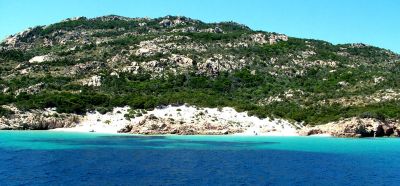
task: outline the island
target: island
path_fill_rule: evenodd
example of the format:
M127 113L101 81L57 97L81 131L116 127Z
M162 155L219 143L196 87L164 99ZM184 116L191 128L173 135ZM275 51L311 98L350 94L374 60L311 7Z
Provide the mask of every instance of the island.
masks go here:
M38 26L7 37L0 45L1 76L0 81L0 130L50 130L142 134L146 135L163 134L190 135L263 135L267 136L326 135L341 137L400 137L400 55L388 50L360 43L335 45L325 41L296 38L273 32L255 31L244 25L233 22L207 23L182 16L169 16L158 18L131 18L113 15L94 18L78 17L45 26Z

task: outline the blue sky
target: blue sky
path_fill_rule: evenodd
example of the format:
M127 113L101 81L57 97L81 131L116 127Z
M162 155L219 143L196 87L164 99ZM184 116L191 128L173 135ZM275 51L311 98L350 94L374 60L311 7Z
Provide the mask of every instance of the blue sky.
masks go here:
M80 16L93 17L111 14L132 17L158 17L168 15L182 15L208 22L235 21L247 25L256 30L274 31L296 37L320 39L335 43L348 43L361 42L392 50L400 54L400 1L396 0L269 0L140 0L0 0L0 39L33 26L54 23L66 18Z

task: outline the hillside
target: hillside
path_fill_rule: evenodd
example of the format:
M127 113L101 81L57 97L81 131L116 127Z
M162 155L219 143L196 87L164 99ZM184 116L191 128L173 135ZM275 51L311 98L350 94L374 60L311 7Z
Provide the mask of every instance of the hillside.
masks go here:
M129 106L133 109L151 109L163 105L181 105L185 103L202 107L233 107L239 111L246 111L250 114L263 118L267 117L280 118L312 125L317 125L353 117L378 119L382 121L400 119L400 56L388 50L362 44L350 44L334 45L325 41L295 38L276 33L252 30L246 26L234 22L208 23L184 17L169 16L155 19L143 18L129 18L117 16L106 16L90 19L83 17L68 19L51 25L35 27L6 38L0 45L0 102L1 106L0 113L4 117L12 117L16 114L9 106L15 106L22 111L55 108L59 114L82 114L94 110L104 113L116 107Z

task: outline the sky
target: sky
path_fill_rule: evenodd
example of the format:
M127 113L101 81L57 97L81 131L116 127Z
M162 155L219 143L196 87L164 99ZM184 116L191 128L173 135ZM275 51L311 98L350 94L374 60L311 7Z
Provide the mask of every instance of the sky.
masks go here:
M10 35L21 31L29 27L54 23L67 18L81 16L94 17L113 14L130 17L147 17L154 18L169 15L186 16L206 22L234 21L248 26L253 29L282 33L295 37L325 40L335 44L352 43L364 43L388 49L400 53L400 0L394 0L265 0L0 0L0 40Z

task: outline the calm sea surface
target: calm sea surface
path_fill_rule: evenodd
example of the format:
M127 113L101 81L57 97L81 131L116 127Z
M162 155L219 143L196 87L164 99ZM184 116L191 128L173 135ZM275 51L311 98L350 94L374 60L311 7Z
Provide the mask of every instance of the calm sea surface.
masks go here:
M227 136L142 136L72 133L41 131L0 131L0 185L133 185L324 185L400 185L400 139L391 138L363 139L344 139L317 137L249 137Z

